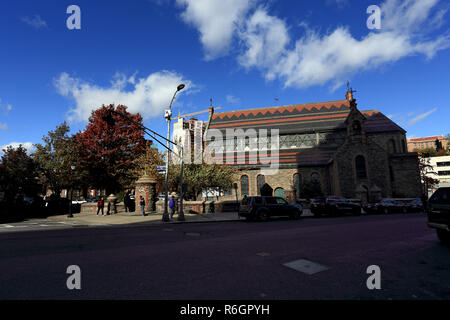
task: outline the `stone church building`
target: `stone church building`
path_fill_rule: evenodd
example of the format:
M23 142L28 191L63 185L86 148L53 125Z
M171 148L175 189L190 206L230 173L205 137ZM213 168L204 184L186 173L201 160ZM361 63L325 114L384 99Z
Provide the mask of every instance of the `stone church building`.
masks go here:
M353 96L353 90L348 90L346 100L256 109L217 113L213 117L210 128L224 131L228 129L279 129L279 169L276 175L261 175L262 163L250 164L246 153L246 161L235 165L240 172L235 181L238 188L225 192L221 200L231 200L240 199L245 195L258 195L262 186L266 183L274 190L273 194L294 200L302 197L300 191L303 183L314 180L320 183L322 193L326 195L336 195L354 199L359 199L363 202L376 201L382 198L414 198L422 196L417 153L407 151L406 131L377 110L360 111Z

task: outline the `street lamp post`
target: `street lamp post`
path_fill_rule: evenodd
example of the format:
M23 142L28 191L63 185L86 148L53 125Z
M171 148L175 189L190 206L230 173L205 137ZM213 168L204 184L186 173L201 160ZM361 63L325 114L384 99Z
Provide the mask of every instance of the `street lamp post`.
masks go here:
M167 153L166 162L165 185L165 192L164 211L163 215L162 220L166 222L170 221L168 211L168 182L170 158L170 125L172 112L171 110L172 104L175 98L177 93L183 89L184 89L185 85L184 84L180 84L177 88L177 90L174 94L169 106L169 108L165 113L165 117L168 123L167 140ZM182 191L181 189L181 193L182 195ZM182 201L181 199L181 203L182 205ZM180 219L180 214L179 217Z
M75 166L73 165L69 168L71 168L70 187L71 188L70 193L69 210L68 218L73 218L72 210L72 206L73 188L73 171L75 170Z

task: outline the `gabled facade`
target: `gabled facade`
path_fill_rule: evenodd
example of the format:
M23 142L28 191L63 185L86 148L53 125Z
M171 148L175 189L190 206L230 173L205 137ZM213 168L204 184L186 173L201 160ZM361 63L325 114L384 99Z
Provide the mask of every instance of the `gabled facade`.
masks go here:
M243 162L234 165L241 171L237 181L239 198L246 194L257 195L261 186L266 183L272 187L276 195L292 198L299 198L302 183L314 180L319 180L323 194L344 196L348 198L357 198L364 202L377 200L386 197L416 198L421 196L421 189L417 153L407 152L406 132L383 114L377 110L360 111L350 90L347 94L347 100L308 104L218 113L213 118L210 129L224 130L229 129L279 129L279 169L277 175L261 175L262 163L251 164L248 151ZM236 199L235 191L227 193L230 199ZM229 153L223 157L234 156Z

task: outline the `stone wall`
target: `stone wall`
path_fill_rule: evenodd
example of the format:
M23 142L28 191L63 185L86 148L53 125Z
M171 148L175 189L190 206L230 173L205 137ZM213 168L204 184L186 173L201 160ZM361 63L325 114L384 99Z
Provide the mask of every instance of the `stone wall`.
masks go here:
M421 195L421 185L419 169L418 164L418 158L417 153L409 153L402 155L390 155L389 159L393 174L392 184L393 186L393 197L406 198L419 198Z
M97 212L97 202L85 202L87 203L82 203L81 206L80 213L83 214L96 214ZM125 209L123 201L119 203L116 203L116 208L117 212L126 210ZM107 212L107 205L108 207L107 201L105 201L104 212L105 215Z
M334 156L334 160L336 164L334 171L334 177L336 177L338 186L336 194L342 196L349 198L353 198L357 197L356 189L361 186L367 187L369 193L374 189L380 188L382 197L390 197L392 192L389 177L389 165L387 152L376 144L365 144L360 141L353 140L345 143ZM357 178L356 172L355 159L359 155L365 157L367 178Z
M192 213L196 214L209 213L210 205L213 204L214 206L214 212L233 212L237 210L236 201L183 201L184 214L192 214ZM159 200L156 204L157 212L161 214L164 212L164 201ZM170 214L170 208L169 211Z
M407 152L407 142L405 134L398 132L377 132L376 134L372 134L368 133L367 136L368 144L372 144L375 143L386 151L388 151L388 144L391 139L395 142L396 153L402 153Z

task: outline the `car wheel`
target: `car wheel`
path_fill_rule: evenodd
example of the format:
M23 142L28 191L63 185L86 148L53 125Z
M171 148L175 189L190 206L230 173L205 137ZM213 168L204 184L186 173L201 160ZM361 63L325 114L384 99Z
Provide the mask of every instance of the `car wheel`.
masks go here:
M437 235L440 241L444 244L449 245L450 243L450 232L445 230L437 229Z
M389 214L389 210L386 206L383 210L384 215L385 214Z
M260 212L259 210L258 217L260 221L268 221L270 219L270 215L268 211L266 210L261 210Z
M357 216L361 215L361 208L354 208L353 211L353 215Z
M402 207L402 213L405 213L403 214L408 213L408 211L406 207Z

